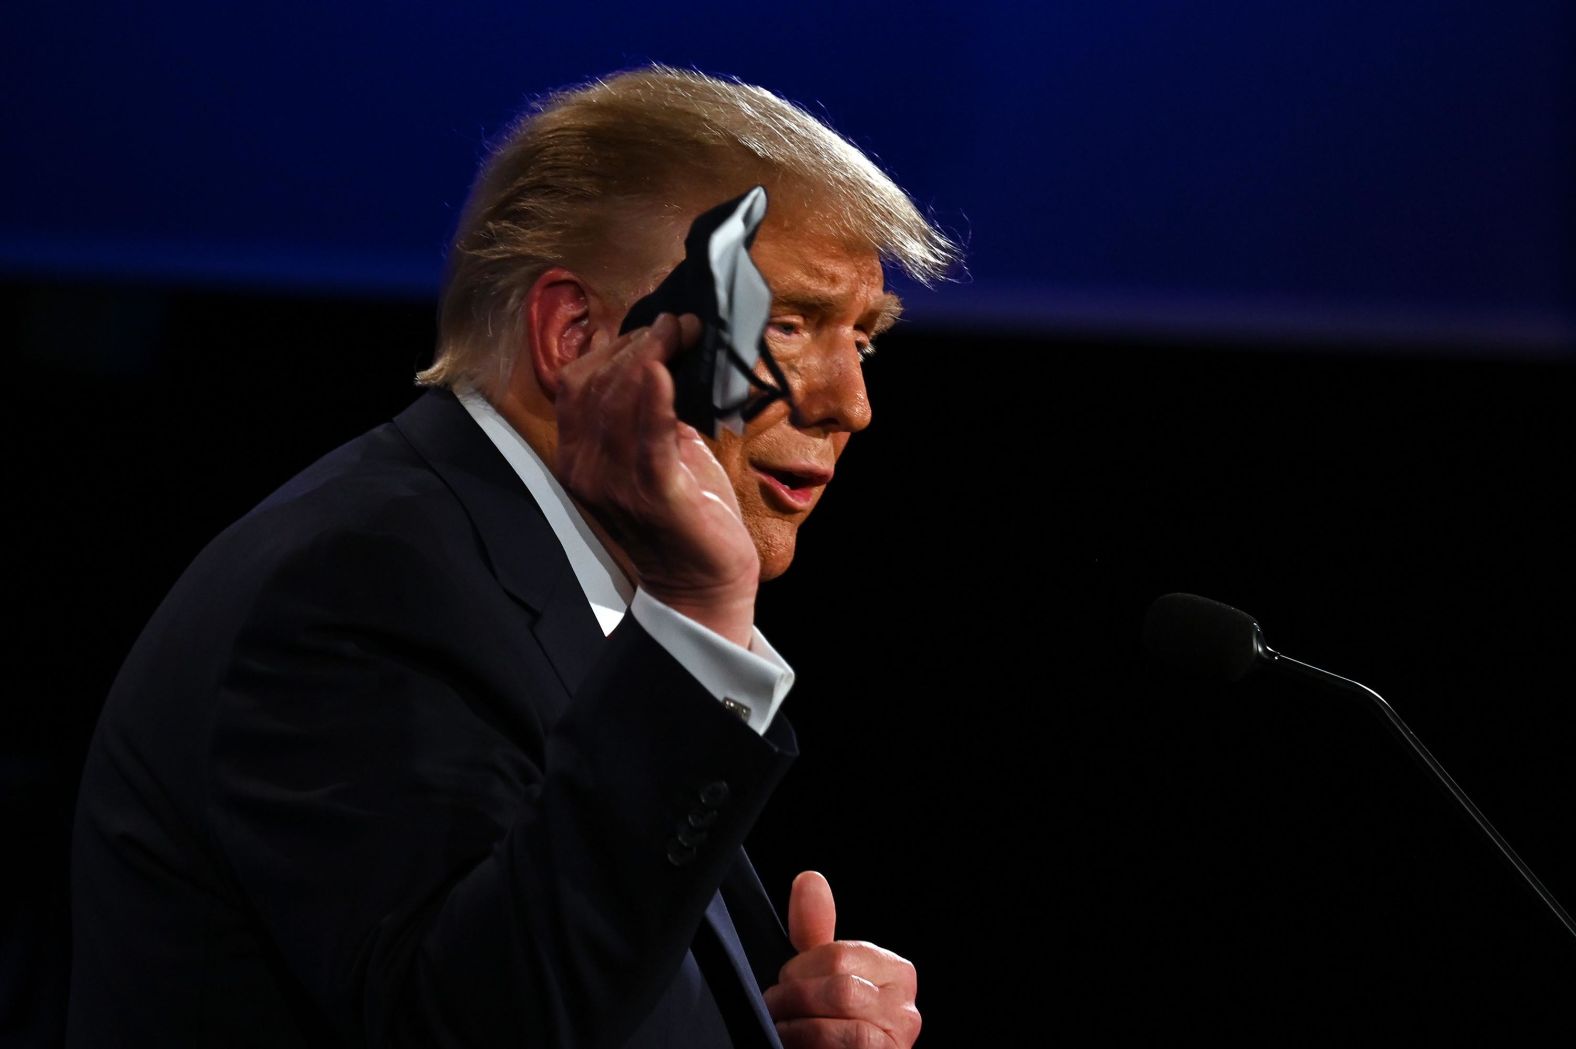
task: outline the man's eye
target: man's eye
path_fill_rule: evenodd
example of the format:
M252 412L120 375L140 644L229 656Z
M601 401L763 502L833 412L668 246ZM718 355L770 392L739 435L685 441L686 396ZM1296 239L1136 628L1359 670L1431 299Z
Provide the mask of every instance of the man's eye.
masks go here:
M868 362L876 355L877 348L873 342L862 342L857 345L857 350L861 364Z
M800 334L803 330L802 324L795 320L772 320L768 326L780 335L792 336Z

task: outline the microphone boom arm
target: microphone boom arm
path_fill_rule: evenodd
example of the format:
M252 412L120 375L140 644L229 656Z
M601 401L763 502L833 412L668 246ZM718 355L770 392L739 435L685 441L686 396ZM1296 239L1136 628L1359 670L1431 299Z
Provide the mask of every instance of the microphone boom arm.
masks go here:
M1258 640L1258 655L1265 669L1276 668L1357 694L1370 701L1392 731L1431 772L1553 913L1572 936L1576 938L1576 922L1468 796L1386 700L1373 690L1360 683L1284 655L1270 648Z

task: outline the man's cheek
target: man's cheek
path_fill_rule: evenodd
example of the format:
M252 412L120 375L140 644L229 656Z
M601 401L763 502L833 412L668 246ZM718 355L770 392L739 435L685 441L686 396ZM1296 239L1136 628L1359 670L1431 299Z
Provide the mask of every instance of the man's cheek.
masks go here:
M741 473L732 474L732 484L741 513L745 516L747 523L751 515L752 507L759 507L761 503L759 486L751 471L746 470Z

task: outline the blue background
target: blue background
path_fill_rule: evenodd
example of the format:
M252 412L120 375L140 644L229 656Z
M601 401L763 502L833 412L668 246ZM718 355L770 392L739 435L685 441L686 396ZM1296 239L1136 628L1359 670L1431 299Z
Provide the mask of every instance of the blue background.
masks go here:
M536 93L652 60L741 76L800 101L877 156L969 249L965 285L911 296L917 321L1049 331L1082 330L1425 345L1497 354L1561 352L1576 344L1572 46L1570 5L1552 1L1123 3L683 4L193 3L32 5L7 17L1 85L0 272L431 297L447 239L484 145Z
M796 99L874 153L969 250L961 282L919 293L867 372L877 421L844 458L791 571L762 598L761 625L800 674L790 712L805 751L748 845L777 900L799 869L825 870L838 892L841 931L911 956L923 974L924 1046L1016 1045L1046 1024L1067 1042L1162 1041L1189 1027L1232 1034L1394 1032L1397 1041L1499 1042L1547 1017L1568 1029L1576 960L1563 933L1361 712L1266 683L1235 691L1179 682L1141 659L1137 623L1155 594L1192 590L1255 612L1274 646L1372 685L1386 695L1566 905L1576 902L1569 656L1576 563L1568 449L1576 446L1576 123L1571 4L1553 0L835 5L169 3L12 5L0 17L0 334L13 366L14 663L0 736L0 815L14 859L0 913L0 1043L62 1045L70 957L69 850L73 804L89 735L117 669L170 585L208 540L314 459L404 409L434 343L434 296L447 240L486 142L539 92L654 60L747 78ZM1029 945L1049 979L1004 970Z

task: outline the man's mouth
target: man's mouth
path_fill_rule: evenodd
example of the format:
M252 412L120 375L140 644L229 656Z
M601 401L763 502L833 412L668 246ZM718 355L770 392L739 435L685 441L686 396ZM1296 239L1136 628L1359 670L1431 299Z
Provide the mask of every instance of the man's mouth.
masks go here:
M833 473L831 469L809 464L794 464L790 466L772 466L752 463L752 468L761 480L762 486L769 499L788 511L805 510L814 503L822 487L831 480Z

